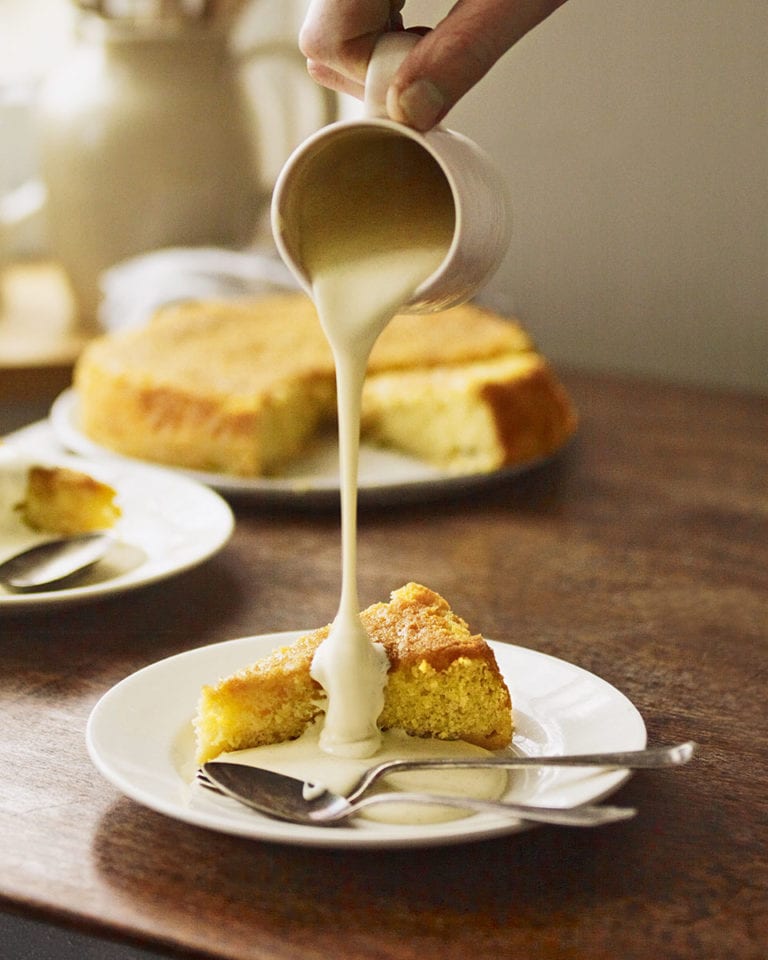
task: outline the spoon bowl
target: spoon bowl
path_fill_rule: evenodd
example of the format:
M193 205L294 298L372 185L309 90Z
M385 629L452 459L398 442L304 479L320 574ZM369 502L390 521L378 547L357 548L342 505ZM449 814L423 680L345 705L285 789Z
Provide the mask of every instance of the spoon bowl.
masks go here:
M47 541L21 551L0 564L0 584L7 589L18 592L29 592L48 589L86 571L104 557L116 540L110 532L95 531Z

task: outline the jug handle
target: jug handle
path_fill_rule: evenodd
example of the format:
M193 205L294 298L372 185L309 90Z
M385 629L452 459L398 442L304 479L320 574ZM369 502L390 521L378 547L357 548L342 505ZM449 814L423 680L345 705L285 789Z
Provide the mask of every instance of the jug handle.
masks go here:
M306 60L294 43L277 40L251 44L234 52L238 65L242 67L255 60L272 57L284 58L289 61L299 64L309 80L311 80L306 72ZM318 126L325 126L334 122L338 117L338 101L335 93L329 89L312 82L320 107L320 121Z
M418 34L406 31L384 33L376 44L368 65L365 84L364 111L365 116L371 118L387 118L386 97L388 89L396 72L413 47L422 37Z

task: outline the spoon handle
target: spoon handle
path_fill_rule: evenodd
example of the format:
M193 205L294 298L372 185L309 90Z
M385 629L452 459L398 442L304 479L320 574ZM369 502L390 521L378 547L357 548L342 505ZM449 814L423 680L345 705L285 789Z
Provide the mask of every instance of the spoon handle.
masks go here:
M475 769L493 767L508 769L545 766L576 767L590 766L621 769L654 769L684 764L692 758L696 748L696 743L689 741L683 743L631 751L552 756L491 756L483 758L458 758L415 760L398 760L386 761L368 770L347 797L350 801L358 798L379 778L395 772L431 769Z

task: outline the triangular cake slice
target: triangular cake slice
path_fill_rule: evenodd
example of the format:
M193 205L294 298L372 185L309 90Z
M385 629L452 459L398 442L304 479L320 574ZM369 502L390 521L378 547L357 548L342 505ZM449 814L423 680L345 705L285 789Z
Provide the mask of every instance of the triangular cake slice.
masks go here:
M361 613L362 620L373 641L384 645L390 662L384 708L378 721L381 729L398 728L413 736L465 741L494 751L510 744L513 726L510 695L489 644L479 635L473 635L464 620L457 616L443 597L423 585L409 583L392 594L390 603L377 603ZM330 631L328 625L300 638L295 644L278 649L264 659L202 690L195 720L198 763L204 763L223 752L281 742L299 737L324 711L323 690L309 674L315 650Z

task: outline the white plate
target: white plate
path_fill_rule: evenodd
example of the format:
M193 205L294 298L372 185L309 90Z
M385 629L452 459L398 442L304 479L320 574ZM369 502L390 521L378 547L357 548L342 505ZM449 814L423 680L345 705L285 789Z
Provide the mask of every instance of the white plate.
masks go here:
M114 529L118 541L104 559L73 586L32 593L13 593L0 586L0 612L7 608L18 611L59 604L70 604L135 589L177 574L202 562L220 549L228 540L235 525L230 507L217 493L173 472L150 467L110 461L92 462L78 458L37 453L31 448L4 442L0 448L0 561L27 547L52 538L29 529L13 506L23 498L28 467L33 464L67 466L86 473L114 488L122 514Z
M453 474L413 457L362 442L360 450L359 471L359 499L362 504L433 498L448 493L462 492L473 487L528 472L551 458L540 458L490 473ZM329 435L317 439L306 454L291 463L279 476L251 478L174 468L175 472L210 486L229 496L245 497L266 502L299 502L311 505L338 502L339 486L337 438ZM143 462L120 454L94 442L82 433L77 424L77 394L72 388L63 392L52 405L49 418L58 441L69 450L91 458L119 460L132 463Z
M460 820L422 825L399 825L358 819L352 825L332 828L295 825L272 820L233 801L214 795L195 784L194 745L192 719L201 687L248 664L300 636L300 631L244 638L191 650L156 663L124 679L103 696L90 715L86 737L91 758L102 774L128 797L158 812L212 830L261 840L306 846L370 848L446 844L510 834L525 828L521 822L490 814L477 814ZM577 666L528 649L494 642L490 643L512 694L516 725L514 750L525 755L535 755L638 749L646 746L645 722L631 702L611 685ZM617 789L629 776L627 771L544 768L511 773L507 799L558 807L568 807L602 798Z

